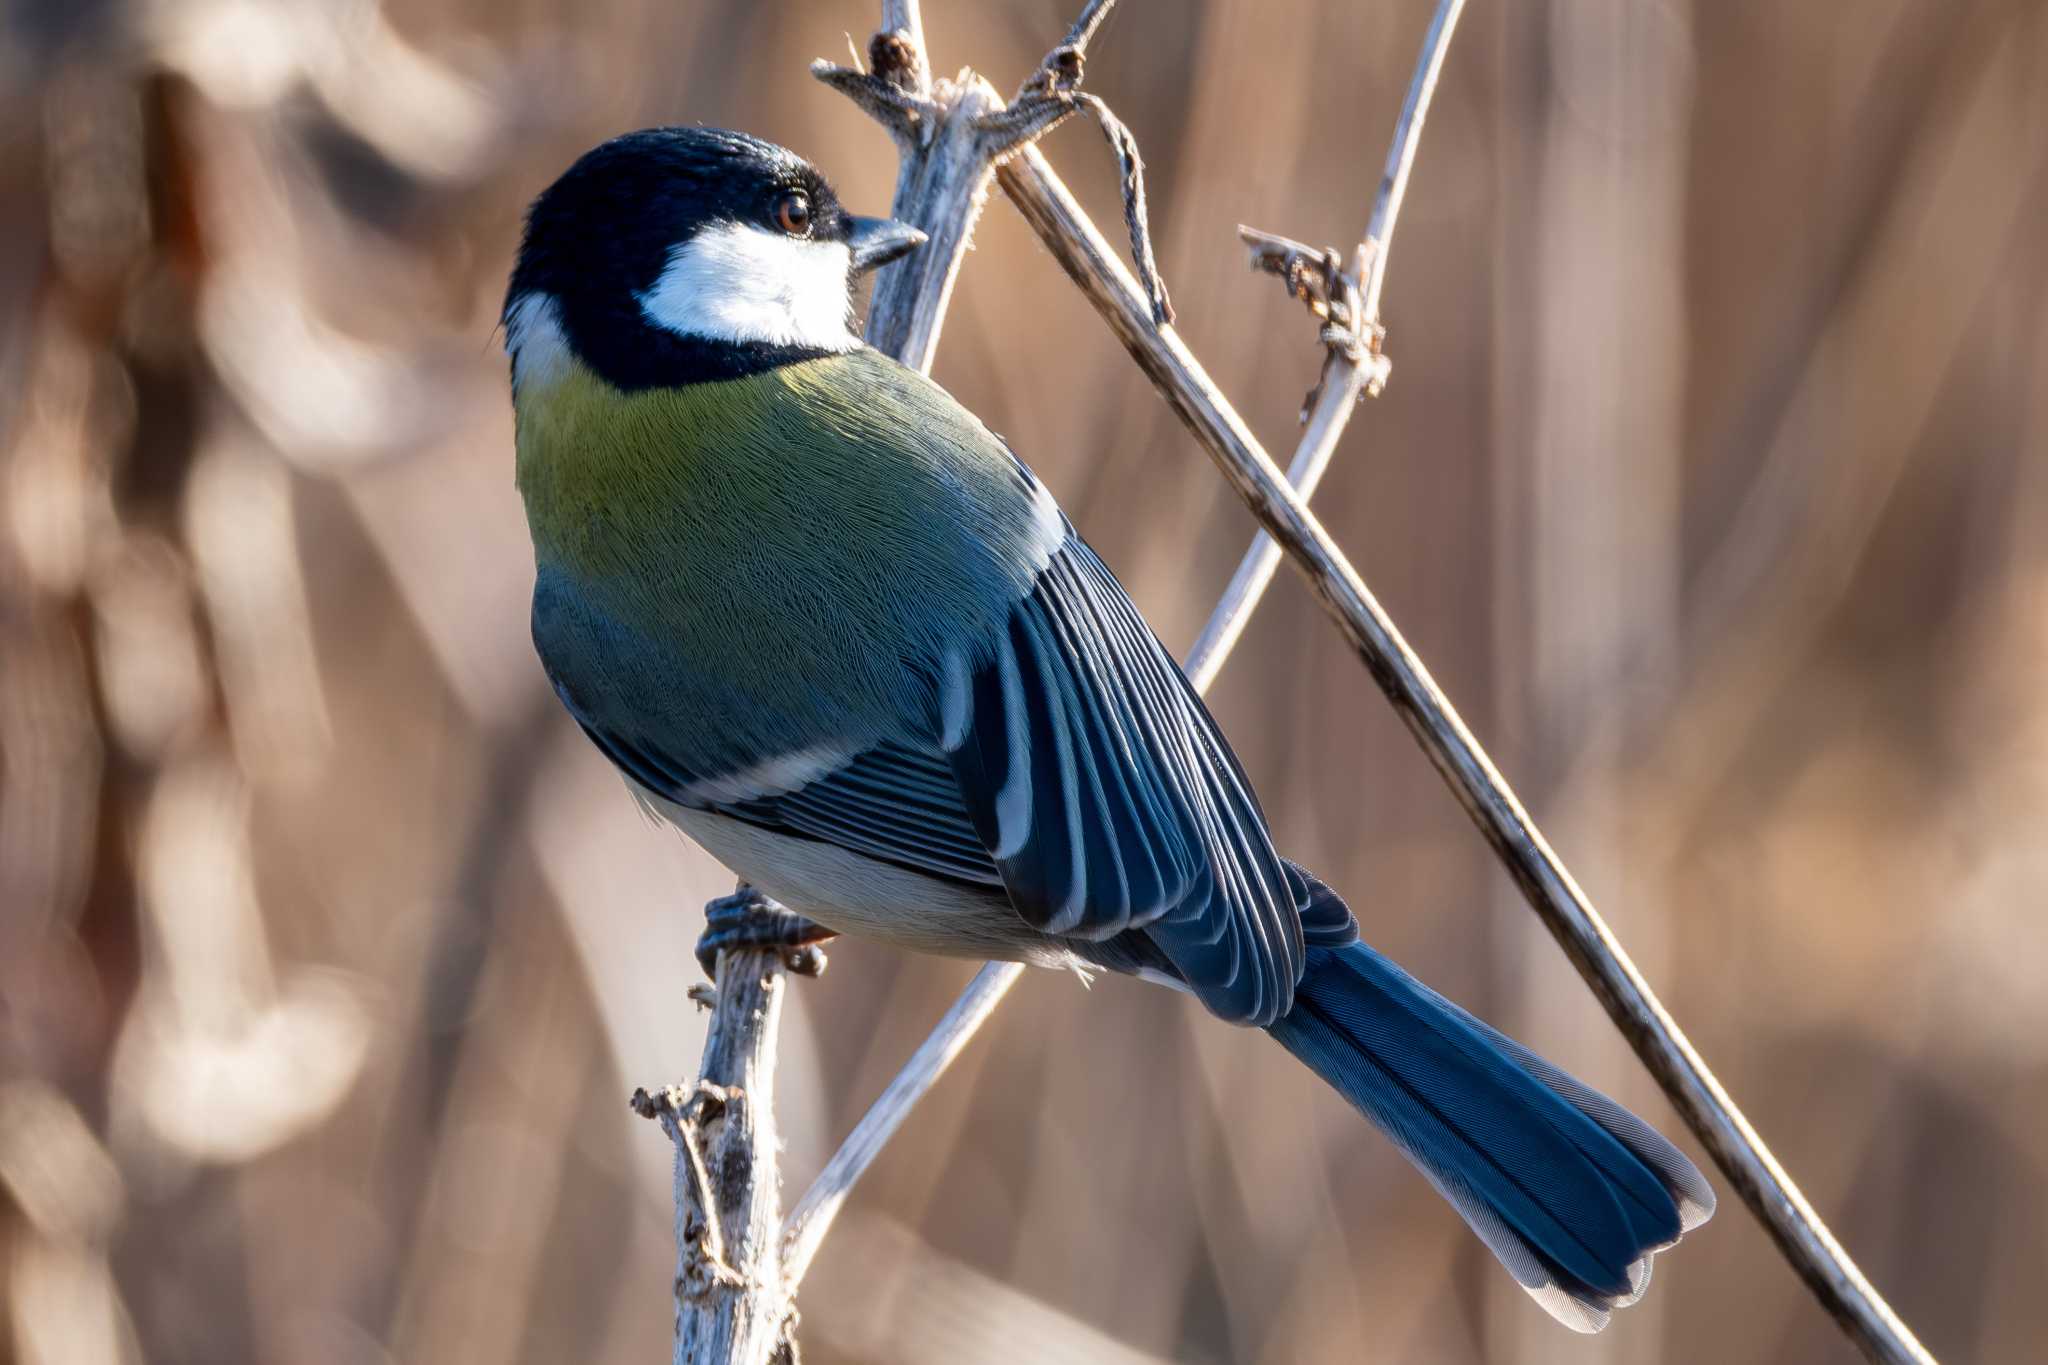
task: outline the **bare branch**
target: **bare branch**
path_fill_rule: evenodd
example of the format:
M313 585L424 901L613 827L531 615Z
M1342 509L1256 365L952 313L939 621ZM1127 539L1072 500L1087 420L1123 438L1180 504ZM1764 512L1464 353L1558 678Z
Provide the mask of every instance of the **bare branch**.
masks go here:
M1088 45L1106 19L1117 0L1089 0L1075 21L1063 42L1062 47L1070 49L1084 55Z
M1363 275L1364 326L1369 330L1377 324L1392 240L1439 76L1464 5L1464 0L1440 0L1422 44L1422 54L1408 89L1394 136L1354 275Z
M1028 149L997 172L1000 184L1041 239L1218 464L1227 479L1291 558L1543 922L1724 1173L1822 1304L1870 1359L1887 1362L1933 1360L1855 1265L1684 1035L1352 566L1173 331L1152 327L1145 298L1043 157Z
M930 102L905 92L894 83L872 71L864 71L819 60L812 63L810 71L814 78L831 86L852 100L866 113L887 129L900 146L915 144L920 124L933 112Z
M1142 159L1134 136L1098 96L1082 93L1073 97L1092 113L1118 160L1124 214L1133 256L1146 293L1153 321L1160 326L1170 325L1176 317L1158 266L1150 237Z
M778 1151L773 1104L775 1064L786 979L782 949L748 949L719 956L716 998L696 1087L686 1095L674 1088L652 1097L640 1090L632 1099L636 1111L659 1120L675 1146L676 1324L673 1365L712 1362L764 1363L791 1353L792 1312L781 1282Z
M1251 544L1187 658L1184 668L1197 688L1206 690L1239 640L1275 574L1282 556L1277 543L1261 530ZM1339 364L1325 380L1287 472L1287 479L1304 500L1311 496L1333 456L1348 420L1365 388L1370 369L1356 364Z

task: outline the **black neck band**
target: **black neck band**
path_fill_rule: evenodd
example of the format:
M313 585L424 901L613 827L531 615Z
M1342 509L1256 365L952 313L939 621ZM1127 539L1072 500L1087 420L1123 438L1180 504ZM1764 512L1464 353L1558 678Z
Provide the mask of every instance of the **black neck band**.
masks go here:
M679 335L650 323L636 310L565 303L563 321L568 340L577 356L602 379L625 392L744 378L789 364L835 354L823 348L752 341L731 341Z

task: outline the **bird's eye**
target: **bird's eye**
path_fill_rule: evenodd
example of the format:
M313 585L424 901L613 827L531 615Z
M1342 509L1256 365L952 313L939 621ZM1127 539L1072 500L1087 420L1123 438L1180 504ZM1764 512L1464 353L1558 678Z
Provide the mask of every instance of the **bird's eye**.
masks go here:
M787 234L800 237L808 235L812 226L812 207L809 197L801 191L790 191L779 197L774 208L775 223Z

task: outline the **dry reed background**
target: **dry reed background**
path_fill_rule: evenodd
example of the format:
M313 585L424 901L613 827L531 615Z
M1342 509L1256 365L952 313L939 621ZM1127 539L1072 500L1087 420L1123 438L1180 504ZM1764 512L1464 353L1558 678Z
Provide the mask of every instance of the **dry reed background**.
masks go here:
M699 904L728 878L645 822L549 698L524 638L530 559L515 495L495 312L524 202L587 143L652 121L728 122L791 143L836 173L851 204L884 205L895 161L881 134L803 70L873 27L872 4L235 0L24 0L0 19L0 1277L0 1362L417 1362L661 1359L670 1325L667 1145L622 1099L695 1064L702 1020L684 1000ZM1387 293L1394 383L1357 418L1318 506L1766 1137L1928 1346L1948 1360L2029 1359L2048 1332L2048 388L2048 8L2021 0L1866 0L1862 3L1556 0L1474 7L1445 73ZM806 1358L818 1361L1846 1361L1850 1352L1733 1200L1602 1339L1569 1337L1536 1312L1393 1151L1270 1046L1157 991L1033 974L882 1160L803 1291ZM1088 87L1112 99L1148 152L1157 240L1185 334L1271 446L1285 450L1318 356L1301 313L1242 265L1240 220L1320 242L1356 239L1428 6L1394 0L1125 1L1092 51ZM1212 697L1290 851L1348 891L1380 947L1670 1128L1674 1121L1333 633L1287 572ZM967 261L936 373L1036 463L1169 640L1184 647L1243 547L1248 518L1000 198ZM824 980L794 989L780 1107L800 1183L950 999L970 968L843 944ZM1014 84L1072 18L1065 2L927 6L936 60ZM1104 223L1117 218L1107 152L1079 125L1046 147Z

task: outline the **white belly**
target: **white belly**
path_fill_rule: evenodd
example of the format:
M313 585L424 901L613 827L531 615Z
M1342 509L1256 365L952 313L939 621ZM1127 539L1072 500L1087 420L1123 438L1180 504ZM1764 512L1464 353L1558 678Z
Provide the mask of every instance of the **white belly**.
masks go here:
M824 842L778 834L726 816L684 808L641 791L648 805L736 874L788 908L837 931L928 953L1020 961L1042 966L1069 967L1076 961L1065 947L1028 926L998 889L979 890L914 872Z

